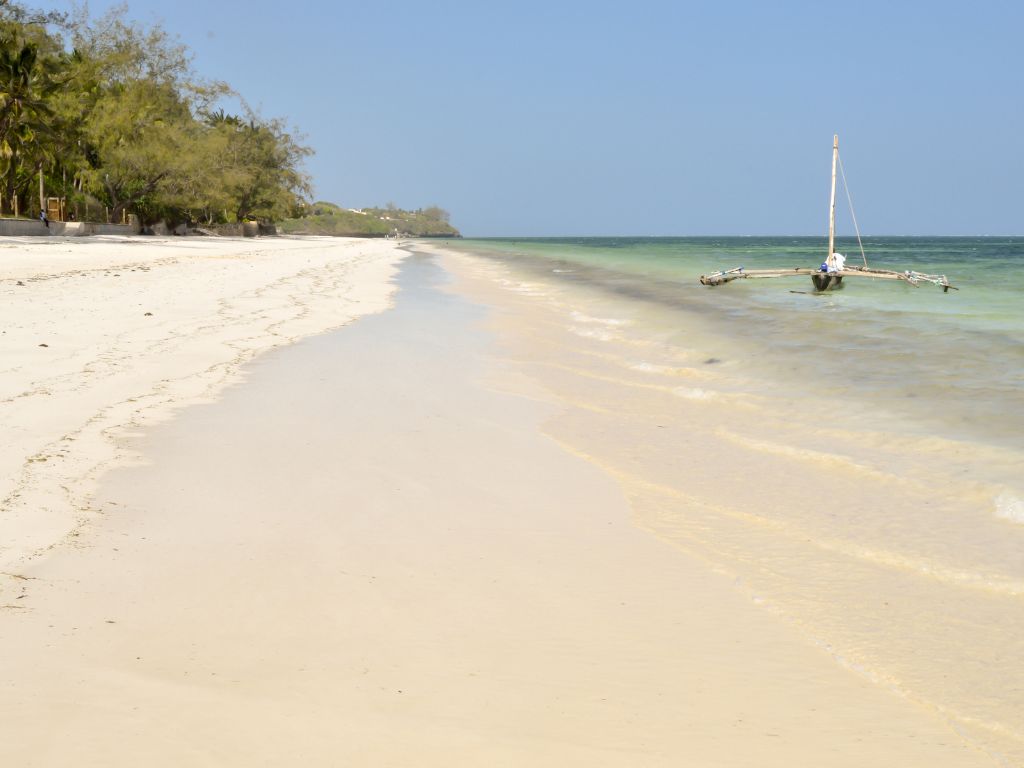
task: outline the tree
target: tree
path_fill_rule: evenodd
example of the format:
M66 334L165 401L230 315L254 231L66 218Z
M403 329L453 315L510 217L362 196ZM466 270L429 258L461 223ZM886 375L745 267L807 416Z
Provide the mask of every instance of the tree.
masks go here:
M5 197L8 201L15 195L19 175L25 176L26 166L30 172L40 167L48 152L45 141L52 138L56 121L48 100L63 83L55 77L56 63L41 58L37 43L23 41L13 36L2 36L0 40L0 167L4 180Z
M21 29L30 25L35 25L41 28L50 25L62 26L67 22L68 14L60 11L43 11L30 9L9 0L0 0L0 25L5 33L13 29Z
M247 120L221 113L209 116L210 127L225 139L221 166L223 194L232 201L230 208L237 222L248 218L275 219L289 215L299 198L311 196L309 178L300 170L301 161L313 152L298 142L286 129L282 122L274 120L266 121L250 115Z
M94 22L82 10L70 23L78 64L76 70L78 90L74 98L66 100L68 113L77 113L80 127L79 154L75 172L90 192L108 206L112 220L118 221L129 208L148 220L179 217L184 191L195 187L195 149L201 145L201 127L193 115L229 89L222 83L205 83L193 74L188 50L159 26L148 29L124 20L124 9L118 6Z
M36 171L50 175L50 183L67 193L68 183L79 199L105 206L116 221L128 210L140 214L144 221L169 220L239 221L249 218L273 219L289 215L310 192L309 180L300 165L311 152L280 120L263 120L247 109L243 118L215 108L218 99L232 92L224 83L204 81L193 73L188 49L159 26L147 28L125 20L125 9L119 6L93 21L83 6L71 14L35 12L8 0L0 0L0 198L27 191Z
M450 219L450 215L448 211L437 206L431 206L422 210L422 215L428 219L439 222L448 223Z

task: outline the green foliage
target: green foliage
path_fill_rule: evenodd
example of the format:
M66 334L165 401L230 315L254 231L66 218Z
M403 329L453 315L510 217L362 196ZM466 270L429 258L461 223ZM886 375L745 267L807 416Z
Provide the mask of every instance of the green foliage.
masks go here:
M61 60L40 52L40 45L19 35L15 26L8 23L3 25L0 34L0 172L4 181L4 198L11 199L19 186L25 182L42 162L53 155L49 149L55 129L60 125L49 101L63 85L60 79Z
M255 218L274 220L287 216L297 199L312 194L307 177L297 170L302 160L312 152L295 141L280 121L258 121L251 116L246 120L233 116L226 116L222 112L211 116L208 120L222 141L221 159L228 160L224 182L224 191L233 204L233 211L236 221Z
M448 224L448 212L435 206L415 211L405 211L390 203L384 208L368 208L355 211L342 208L332 203L320 201L306 207L301 216L284 220L278 223L279 231L289 234L377 237L396 234L420 237L460 237L458 230Z
M129 21L122 5L93 20L83 4L70 13L37 11L8 0L0 0L0 211L15 209L30 216L38 212L38 177L44 173L46 193L66 196L69 210L118 222L130 212L149 222L235 223L247 220L280 221L282 231L343 235L377 235L458 236L445 210L436 206L406 212L389 202L385 208L353 212L325 202L305 204L313 193L302 164L312 151L280 120L262 118L244 106L241 114L230 114L218 103L224 96L236 96L225 83L204 81L193 72L190 51L159 26L145 27Z
M131 208L146 214L161 206L161 198L180 178L188 164L193 128L188 110L171 87L147 80L134 80L112 85L102 91L83 126L82 133L95 164L82 169L79 175L92 191L110 204L113 221L120 221L122 209Z
M242 117L215 110L218 99L232 93L224 83L202 81L192 70L189 50L159 27L146 28L125 21L124 8L117 7L94 21L83 8L70 15L32 11L8 0L0 0L0 186L5 200L19 199L23 213L38 205L32 176L41 168L47 177L46 190L68 196L71 208L100 205L112 221L131 211L146 221L199 221L213 223L250 219L273 220L289 215L310 193L310 184L300 165L311 152L280 120L266 120L247 110Z

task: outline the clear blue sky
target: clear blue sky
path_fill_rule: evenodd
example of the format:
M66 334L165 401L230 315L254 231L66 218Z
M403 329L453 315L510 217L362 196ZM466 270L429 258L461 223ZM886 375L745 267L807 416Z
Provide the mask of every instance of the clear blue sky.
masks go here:
M193 50L199 73L231 84L267 117L286 117L318 152L308 163L318 197L352 207L393 202L402 207L444 206L465 235L821 234L826 230L831 136L837 132L861 230L867 234L1024 234L1024 2L967 2L763 2L723 0L712 2L572 2L521 0L505 3L276 1L130 0L128 15L146 23L160 21ZM94 15L113 3L92 0ZM41 2L35 6L66 8L63 3Z

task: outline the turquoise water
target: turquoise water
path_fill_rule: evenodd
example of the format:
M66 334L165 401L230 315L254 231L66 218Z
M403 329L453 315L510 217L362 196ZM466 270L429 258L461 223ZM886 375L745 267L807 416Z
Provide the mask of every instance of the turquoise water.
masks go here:
M676 317L681 335L700 327L709 354L737 362L762 376L792 388L795 397L803 390L879 410L905 421L906 428L1013 448L1024 448L1024 238L869 238L863 242L870 267L943 274L961 290L945 292L929 283L916 288L897 281L848 279L844 290L812 295L809 277L738 281L712 288L698 284L699 275L729 268L813 267L821 262L828 243L822 238L702 237L684 238L485 239L465 241L461 246L552 281L603 292L618 300L660 310L662 324ZM852 265L862 263L856 240L837 240L837 246Z

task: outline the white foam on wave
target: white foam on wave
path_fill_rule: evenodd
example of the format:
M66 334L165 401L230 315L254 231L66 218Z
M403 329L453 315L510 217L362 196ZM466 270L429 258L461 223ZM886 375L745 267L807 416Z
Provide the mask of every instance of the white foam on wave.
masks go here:
M1008 492L1002 492L995 500L995 512L997 517L1007 520L1011 522L1024 525L1024 500Z
M547 294L543 290L539 290L537 284L529 283L506 279L500 279L497 281L503 288L514 292L532 295L543 296Z
M614 334L597 329L586 328L582 328L575 326L570 326L568 330L573 333L582 337L594 339L602 341L610 341L616 338Z
M826 466L833 470L842 469L873 477L885 481L903 480L889 472L859 461L848 455L803 447L786 443L759 439L720 428L714 433L724 439L752 450Z
M717 375L712 371L682 366L673 366L650 363L643 360L625 363L629 369L644 373L690 379L711 380L716 379Z
M629 324L628 320L616 318L601 318L587 315L577 311L573 311L571 315L574 321L582 323L597 324L614 327L624 326Z
M714 399L717 395L713 392L698 388L678 387L673 390L674 394L680 397L693 400L707 400Z
M660 365L644 362L638 362L634 363L630 363L628 367L633 370L650 373L662 373L667 374L675 372L675 369L668 366Z

